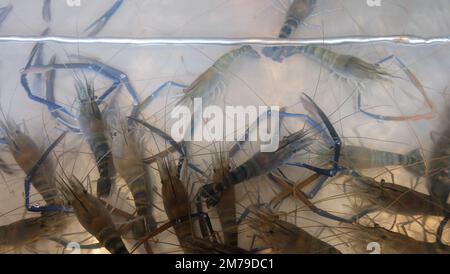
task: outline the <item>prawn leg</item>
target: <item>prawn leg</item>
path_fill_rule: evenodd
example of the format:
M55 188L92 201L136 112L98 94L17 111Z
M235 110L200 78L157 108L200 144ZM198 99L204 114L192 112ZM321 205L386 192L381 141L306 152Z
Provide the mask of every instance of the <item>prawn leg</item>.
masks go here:
M37 43L32 49L30 53L29 59L22 71L20 81L22 86L25 90L29 99L30 99L39 103L44 104L53 111L57 110L61 111L66 114L73 118L76 116L74 115L64 107L58 104L53 101L42 98L33 94L32 90L29 85L27 77L28 71L32 70L34 61L37 62L40 58L41 60L42 43ZM43 32L43 36L48 33L48 28Z
M51 0L44 0L42 10L42 17L48 24L51 20Z
M13 5L11 4L9 4L5 6L0 8L0 26L3 22L8 16L12 10L13 9Z
M388 116L380 115L369 112L362 109L361 97L361 93L362 92L358 91L358 97L357 101L358 105L358 111L374 119L385 121L409 121L428 120L433 119L436 113L436 109L433 103L428 96L423 85L418 79L404 63L403 61L394 55L392 55L383 59L374 65L379 65L385 62L390 60L394 60L398 64L402 70L424 98L426 106L430 109L430 112L422 114L407 116Z
M293 192L294 196L304 203L310 210L319 215L326 218L345 223L351 223L354 221L351 219L349 220L335 215L319 208L312 203L308 198L305 193L301 191L298 187L294 187L290 186L290 187ZM272 174L268 174L269 178L278 183L284 185L288 184L289 185L285 180L279 177Z
M101 17L96 20L83 31L86 32L91 29L91 30L88 35L90 37L94 36L103 29L103 28L109 20L117 11L119 9L123 2L123 0L117 0L110 9L107 10Z
M308 199L311 199L315 197L323 186L328 179L330 177L324 176L326 175L321 175L318 180L317 184L314 187L310 192L306 193L305 194Z
M238 219L236 223L239 225L240 224L247 218L252 211L251 205L250 207L246 207L242 214L241 215ZM262 203L258 201L259 202L254 205L258 208L268 207L269 205L265 203Z
M327 179L328 177L322 175L322 176L316 173L312 175L303 181L299 183L294 187L284 179L271 173L268 177L273 181L287 188L287 190L278 195L273 201L278 201L282 198L276 198L279 197L286 198L292 194L301 201L309 208L314 212L319 215L323 217L331 219L337 221L347 223L352 223L358 220L364 216L368 214L378 210L378 208L374 207L364 209L364 210L348 219L345 219L318 208L312 203L309 201L311 195L307 194L300 190L313 182L318 179L320 180L323 178ZM316 186L314 189L321 189Z
M320 174L330 177L334 177L339 170L338 165L341 149L341 141L336 131L324 113L314 102L311 98L305 95L318 113L329 133L333 141L334 153L333 161L331 169L325 169L313 166L305 163L297 162L287 162L294 154L308 146L310 142L309 138L304 138L305 134L303 130L287 136L283 139L279 148L276 152L267 154L259 152L240 166L229 172L223 182L217 183L209 183L202 186L197 194L204 198L208 207L215 206L220 199L221 194L224 190L232 185L238 184L256 176L265 175L283 165L294 166L306 168Z
M139 123L148 129L164 139L182 156L182 160L186 159L187 157L187 150L184 143L178 143L169 135L163 131L153 126L146 122L131 116L127 118L129 119ZM193 170L205 177L208 177L206 173L196 166L189 161L188 162L188 166Z
M53 108L51 105L47 105L48 108L51 115L56 121L60 123L66 127L71 131L77 133L81 133L81 130L79 126L71 123L66 118L62 116L58 109ZM55 79L56 75L56 70L52 70L47 72L45 77L46 81L46 100L50 102L55 103L54 88ZM56 56L53 56L50 61L49 65L53 65L56 61Z
M109 79L113 80L113 85L100 96L98 97L97 102L98 104L102 102L109 94L115 90L114 85L119 86L117 85L123 84L127 89L132 99L135 106L140 104L140 100L138 95L136 91L133 86L132 86L128 77L125 73L116 68L110 66L95 59L89 58L90 57L77 56L77 58L86 62L90 65L88 68L89 69L104 76Z
M442 235L445 227L448 223L450 218L450 214L447 214L443 220L441 222L437 230L436 237L436 241L442 244L445 244L442 241Z
M287 179L285 176L281 176L285 179L282 184L286 186L286 190L282 192L276 196L271 200L269 204L272 208L276 208L279 204L280 205L283 200L291 196L293 193L291 184L287 184L288 177ZM315 173L314 174L310 176L301 182L298 182L295 187L298 188L302 188L312 183L322 176L322 175ZM283 182L280 180L273 180L270 175L268 179L270 179L276 183ZM274 176L274 174L270 174L273 176Z
M290 162L286 165L301 167L308 169L320 174L324 175L328 177L334 177L337 173L339 168L338 166L340 155L342 142L338 134L332 124L329 120L325 114L318 106L309 96L305 94L305 96L312 105L322 120L328 131L333 141L334 153L332 164L332 169L326 169L315 167L305 163L299 162Z
M137 109L136 112L140 112L148 106L155 99L165 90L171 87L172 86L183 89L183 90L188 88L190 86L183 84L182 84L172 81L167 81L160 86L155 90L146 98L145 98ZM134 110L133 113L135 112Z
M139 248L139 247L150 239L156 236L170 228L177 225L177 224L189 221L193 218L196 219L204 219L207 224L207 227L211 229L211 236L215 237L215 233L212 227L209 216L207 213L201 212L196 212L198 213L191 214L188 216L179 219L173 220L170 221L160 226L147 235L143 238L138 241L131 249L130 253L132 253Z
M21 83L30 99L46 105L54 110L59 110L73 118L77 117L64 107L51 100L45 99L34 95L29 86L27 78L27 74L46 73L53 70L62 69L75 70L73 69L90 70L100 74L113 81L112 85L95 100L97 104L101 103L114 91L122 84L126 87L133 101L134 106L139 105L139 97L135 89L131 84L127 75L123 72L91 58L81 57L89 62L85 63L73 63L57 64L51 63L45 66L32 66L32 59L36 54L39 47L35 46L32 51L30 60L22 71L21 78ZM69 121L63 120L67 123Z
M67 133L67 131L61 134L45 151L41 157L36 163L27 175L24 182L25 188L25 206L28 211L33 212L51 212L55 211L64 212L71 212L71 210L63 206L59 205L49 205L41 207L41 206L30 205L30 187L31 181L41 166L55 147L60 143Z
M297 118L305 120L311 127L318 131L323 135L324 135L325 130L322 126L321 124L316 121L311 117L309 115L296 113L292 113L281 111L279 114L280 119L285 118ZM233 157L238 151L242 149L242 145L247 142L249 136L252 131L256 128L256 124L259 123L260 120L264 114L257 118L257 119L250 127L246 129L245 134L245 136L240 139L244 139L244 141L239 141L234 144L231 148L229 152L230 157ZM267 114L270 114L270 110L269 113Z

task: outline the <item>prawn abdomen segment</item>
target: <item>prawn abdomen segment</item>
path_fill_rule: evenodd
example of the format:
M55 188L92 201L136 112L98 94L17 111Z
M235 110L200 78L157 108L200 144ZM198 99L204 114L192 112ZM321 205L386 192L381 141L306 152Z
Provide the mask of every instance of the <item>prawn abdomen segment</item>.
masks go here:
M86 137L91 149L94 154L100 177L97 183L97 193L100 197L109 196L113 181L113 177L115 173L114 165L109 143L106 134L106 128L100 111L94 99L93 100L94 92L93 87L88 83L86 84L78 83L77 87L77 91L80 103L80 113L79 117L80 127Z
M348 145L343 147L342 154L342 158L345 162L345 165L352 168L359 169L374 168L379 167L400 165L404 166L413 165L418 163L423 160L420 154L415 152L418 150L414 150L407 154L403 154L386 151L378 150L374 150L369 148L357 146Z
M99 135L88 140L88 141L93 152L96 160L96 162L100 176L97 183L97 191L98 195L103 196L108 196L111 190L111 188L114 182L113 176L115 175L113 160L111 152L110 147L105 136Z
M159 159L158 164L159 168L164 168L161 170L162 174L161 179L162 187L161 192L162 194L164 207L167 215L170 221L175 222L174 229L181 246L186 253L195 253L188 242L194 238L192 225L189 219L179 222L181 220L189 217L191 212L188 194L183 182L178 179L172 172L174 171L173 166L166 166L167 170L164 167L163 161Z
M74 211L81 225L91 234L106 248L112 253L128 253L124 244L123 243L119 233L115 227L111 216L109 212L98 198L86 192L83 186L73 178L73 181L69 181L71 190L67 186L63 188L74 209Z
M289 147L285 147L273 153L259 152L246 162L245 163L226 174L223 179L225 184L237 184L255 177L267 174L268 173L283 165L287 161L291 158L294 152L290 151Z
M7 126L3 124L3 130L8 133L8 147L15 160L21 169L27 174L32 170L41 157L43 152L33 140L32 138L18 130L16 126L9 122ZM44 199L47 204L60 204L61 202L54 178L54 167L48 158L40 166L33 177L31 183L34 187ZM14 129L14 133L10 131Z
M108 226L99 232L97 237L100 243L113 254L127 254L129 253L124 244L122 240L118 231L113 227Z
M298 28L298 27L312 12L315 8L316 4L316 0L295 0L290 6L285 19L285 22L280 32L279 37L284 39L289 38L294 30Z

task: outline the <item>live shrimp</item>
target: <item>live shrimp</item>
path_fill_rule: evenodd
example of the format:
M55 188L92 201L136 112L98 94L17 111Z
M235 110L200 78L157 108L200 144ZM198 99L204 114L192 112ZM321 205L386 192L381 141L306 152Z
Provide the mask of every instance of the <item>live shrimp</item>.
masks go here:
M296 53L300 53L319 63L333 73L340 77L358 82L370 80L375 81L391 81L391 79L397 77L378 65L369 63L355 56L342 54L336 52L322 47L309 45L307 46L303 46L288 48L289 56Z
M346 145L342 147L341 158L342 162L341 165L351 168L359 170L360 169L364 169L381 167L398 165L405 166L411 166L419 163L423 160L419 149L412 150L406 154L402 154L379 150L372 149L360 146Z
M255 230L258 236L262 238L264 242L268 244L271 249L272 253L279 254L340 254L341 252L331 245L321 240L314 237L304 230L291 223L279 219L279 217L269 209L265 207L251 206L250 211L252 216L248 216L249 220L249 226Z
M73 208L73 210L78 220L83 227L98 240L100 244L113 254L129 254L121 238L119 231L117 230L110 214L101 201L93 195L89 194L78 179L72 176L67 182L61 181L61 187L62 191L68 201Z
M338 171L338 165L341 147L342 142L335 129L325 114L311 98L305 95L308 101L319 115L326 126L332 140L334 151L332 163L332 167L328 169L317 167L301 162L290 162L295 154L309 147L312 143L312 138L307 136L308 131L300 130L285 137L281 140L277 150L274 152L258 152L245 162L239 166L230 171L223 177L223 181L218 183L210 183L203 186L198 193L198 199L205 199L207 206L215 206L220 200L222 193L233 185L239 184L255 177L266 175L276 170L284 165L300 167L308 169L321 174L327 177L334 177Z
M141 238L148 232L156 228L156 222L153 216L153 192L152 188L155 184L152 176L143 161L143 153L144 149L142 136L140 136L139 131L128 128L127 123L119 118L117 122L116 128L121 128L123 132L117 131L112 138L112 148L114 163L118 174L124 179L128 186L133 197L138 216L143 218L140 220L136 220L132 225L133 233L137 238Z
M95 157L97 166L100 176L97 183L97 195L100 197L107 197L110 193L114 180L115 172L112 154L106 132L106 126L94 96L94 89L92 85L86 81L85 83L78 81L76 86L79 102L79 122L81 130L86 138Z
M173 161L168 161L167 158L162 158L157 160L158 169L160 173L162 188L161 192L162 194L163 202L166 213L170 221L176 223L173 227L181 246L185 253L194 253L194 250L188 246L190 246L190 241L194 238L193 231L193 226L189 217L191 213L190 204L188 193L183 183L178 175L178 171ZM183 222L178 221L188 217L188 220Z
M229 51L222 56L209 68L199 76L194 81L189 87L184 90L184 94L176 103L176 105L185 104L190 104L194 98L201 98L206 99L215 94L219 93L222 89L222 85L224 77L230 66L241 56L248 56L254 58L259 58L260 56L257 51L250 46L246 45L239 48Z
M350 243L356 250L356 251L361 253L366 252L367 245L372 242L378 243L380 246L380 250L381 254L450 254L450 247L438 242L427 242L419 241L402 234L388 230L376 224L370 227L357 224L354 224L350 229Z
M32 138L21 131L18 125L14 123L11 119L8 119L4 122L0 122L0 127L10 151L13 157L21 169L27 174L31 171L40 158L43 152L33 140ZM55 168L50 159L46 159L41 165L39 169L36 172L31 183L36 190L41 194L47 205L58 205L62 204L62 200L58 192L54 176L55 172Z
M317 4L317 0L294 0L288 9L283 27L281 29L278 37L284 39L289 38L291 35L306 18L311 15Z
M38 217L33 217L20 220L6 225L0 226L0 253L4 253L12 250L16 250L34 243L38 241L62 232L62 230L66 227L68 219L70 218L70 214L62 213L53 213L49 214L47 213Z
M352 192L363 200L369 203L369 206L365 209L366 213L377 210L383 210L395 214L400 214L408 216L420 215L427 216L444 216L449 213L450 208L450 204L442 204L435 200L432 196L421 193L407 187L391 183L388 183L383 180L379 182L372 178L361 175L354 171L350 171L352 178L353 184L351 184Z
M289 38L296 29L304 22L306 18L310 16L315 8L318 0L294 0L291 5L290 5L286 14L284 23L279 33L278 38L285 39ZM281 62L285 58L287 47L268 47L263 49L263 54L268 57L272 58L273 60Z
M235 191L234 187L230 187L223 192L222 197L218 203L216 207L223 232L225 244L232 246L238 246L238 228L236 224L236 202ZM224 152L221 147L221 152L213 156L213 182L219 183L223 181L225 177L231 168L228 158L228 153Z

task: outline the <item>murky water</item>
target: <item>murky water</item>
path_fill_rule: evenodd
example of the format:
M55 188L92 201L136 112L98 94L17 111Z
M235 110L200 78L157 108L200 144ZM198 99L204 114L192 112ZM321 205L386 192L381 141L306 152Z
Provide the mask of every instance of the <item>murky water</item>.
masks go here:
M445 144L448 101L448 70L450 66L449 44L411 45L388 43L354 43L325 48L337 54L357 56L369 64L375 64L391 55L396 57L376 66L389 72L388 80L373 80L361 81L329 70L326 65L300 54L296 54L279 63L263 55L263 45L252 46L261 54L260 58L242 56L223 73L218 85L209 88L218 90L204 104L221 106L278 106L290 113L307 114L320 121L317 110L301 101L302 94L309 95L330 120L342 142L342 147L356 146L405 155L417 148L427 167L436 155L436 144ZM46 42L42 44L42 64L48 64L54 56L57 64L100 64L98 69L75 69L62 65L56 71L54 83L55 102L78 118L80 106L74 86L76 79L86 79L94 85L96 97L101 95L116 82L117 87L99 106L108 129L104 132L110 145L118 145L113 139L123 137L123 130L108 119L118 113L123 119L132 113L133 103L130 91L134 91L141 102L165 82L172 81L188 86L220 57L239 46L199 45L150 45ZM193 0L187 1L137 0L123 2L95 37L132 38L276 38L283 24L289 1L255 0ZM450 1L389 1L385 0L375 1L355 0L337 1L317 0L317 8L292 34L292 38L328 38L332 37L410 35L426 37L448 37ZM299 194L280 196L290 185L276 183L263 174L235 186L236 216L240 216L252 204L267 204L280 219L294 224L345 253L366 252L367 244L378 240L363 234L353 233L357 226L337 222L316 214L301 201ZM14 121L44 151L67 127L51 115L47 106L30 98L21 82L21 74L29 59L34 43L18 42L0 42L0 88L2 120ZM0 8L12 3L13 9L0 25L0 36L39 36L48 27L50 36L87 37L86 28L114 4L113 0L91 1L50 0L51 18L47 23L42 14L43 1L0 1ZM78 132L69 132L48 158L54 162L55 181L59 184L74 174L94 196L99 173L86 136ZM364 226L379 226L424 242L434 242L441 217L412 213L408 216L391 211L396 200L357 221ZM24 172L10 153L11 143L1 145L1 158L13 172L1 174L0 195L0 225L7 225L25 218L39 217L40 213L29 212L25 209ZM328 180L317 196L310 200L314 206L347 219L365 208L369 194L355 201L352 177L341 173ZM60 244L49 240L50 236L76 243L89 244L98 242L77 220L74 214L70 214L67 226L14 247L2 246L4 234L0 230L0 252L57 253L70 252ZM233 142L188 142L188 157L193 165L204 171L209 179L190 169L182 177L194 215L195 194L201 186L211 181L217 168L211 167L212 159L221 151L228 151ZM305 128L313 144L283 163L304 162L327 170L332 162L333 144L328 142L328 132L319 134L302 118L282 118L280 137L286 136ZM401 165L382 164L354 170L378 181L392 182L429 195L429 187L435 178L431 174L420 176ZM111 214L128 249L132 250L136 239L126 226L136 217L133 197L121 173L116 175L112 193L104 201L134 217L126 218L115 210ZM173 85L161 91L154 101L143 110L140 119L169 133L174 122L170 114L184 90ZM160 167L154 163L146 166L152 178L153 214L158 226L167 224L168 219L161 194ZM150 157L168 148L170 144L139 125L140 157ZM173 229L169 228L151 238L150 245L154 253L178 253L183 251ZM254 240L255 230L248 226L247 218L238 227L240 248L247 250L274 244L258 237ZM315 173L304 168L281 165L271 172L289 183L297 184ZM29 71L42 72L26 77L33 95L46 98L49 85L47 81L52 69ZM238 153L229 159L231 168L239 166L258 152L259 142L251 142L243 145ZM203 210L210 216L214 230L224 238L216 209L203 206ZM45 205L41 195L31 186L31 204ZM82 253L109 253L105 248L81 250ZM387 121L366 114L360 110L381 116L396 117ZM446 227L441 241L449 245L450 235ZM193 233L200 238L197 219L193 218ZM444 158L449 148L442 146L439 157ZM179 154L173 153L169 161L178 162ZM120 71L111 76L109 67ZM411 253L410 249L396 250L400 253ZM142 245L135 253L146 253ZM277 196L282 197L280 204L273 201ZM307 186L301 190L308 193L312 186ZM69 119L75 126L77 119ZM416 203L414 199L402 203Z

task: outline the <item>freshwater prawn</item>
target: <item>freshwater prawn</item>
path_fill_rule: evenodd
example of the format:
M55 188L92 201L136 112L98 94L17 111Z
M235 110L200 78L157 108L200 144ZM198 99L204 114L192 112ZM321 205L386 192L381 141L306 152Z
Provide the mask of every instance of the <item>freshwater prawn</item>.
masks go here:
M290 37L295 30L304 22L306 18L310 16L315 8L316 8L317 0L294 0L289 7L286 14L284 23L279 33L278 38L282 39L286 39ZM268 47L263 49L263 54L267 57L269 57L278 62L282 62L286 55L286 47Z
M138 216L142 218L133 222L132 227L133 234L137 238L143 237L146 233L156 229L156 222L153 216L153 192L152 188L155 184L152 175L143 161L143 137L138 130L128 127L128 123L121 117L115 117L117 121L109 123L109 127L117 129L113 134L112 141L112 152L115 167L118 173L125 181L133 197Z
M92 85L86 81L85 83L78 81L76 86L79 102L79 122L81 130L86 138L95 157L100 177L97 183L97 195L100 197L105 197L109 196L114 180L115 170L108 138L106 132L106 126L94 96L94 89Z
M321 174L327 177L334 177L338 171L338 165L342 142L334 128L323 111L316 105L312 99L305 94L307 99L313 106L321 118L330 134L333 143L334 153L332 163L332 168L326 169L312 166L308 164L300 162L291 162L292 157L298 152L308 147L313 141L306 136L306 132L301 130L283 138L280 142L278 149L274 152L269 153L263 152L258 152L243 164L233 169L225 175L222 182L216 183L210 183L203 186L198 193L198 199L205 199L207 206L215 206L220 200L223 191L234 185L241 183L258 176L266 175L284 165L300 167L308 169Z
M238 246L238 228L236 224L236 196L234 187L231 187L223 191L222 197L218 203L216 208L218 213L219 219L221 224L224 237L224 243L231 246ZM224 147L220 147L220 152L212 156L213 177L212 181L216 183L224 182L223 181L226 175L226 174L230 172L231 167L229 162L228 153L224 151Z
M10 119L5 118L6 122L0 121L0 128L10 152L18 165L28 175L33 169L40 159L43 152L30 136L26 135L19 127L19 126ZM47 205L61 205L63 202L58 191L54 177L55 173L55 167L50 159L46 159L35 172L31 183L43 198Z
M183 88L183 93L180 98L175 102L174 106L185 105L190 106L194 99L195 98L201 98L205 100L221 93L224 87L224 77L233 63L234 63L241 57L260 58L259 53L249 45L245 45L238 48L234 49L224 54L210 67L195 79L189 86L171 81L167 82L163 84L141 103L141 109L147 107L167 86L174 86Z
M66 213L47 213L37 217L33 217L24 219L5 225L0 226L0 253L4 253L12 250L16 250L52 236L61 232L66 226L71 215Z
M184 95L174 104L176 105L187 104L193 101L194 98L201 98L206 99L213 95L221 92L223 83L223 77L231 65L241 56L248 56L254 58L258 58L261 56L250 46L246 45L228 52L222 56L209 68L194 80L194 81L189 87L184 90Z
M341 252L331 245L321 240L314 237L301 228L291 223L279 219L279 216L273 212L267 206L263 207L258 205L254 205L247 209L250 213L247 218L249 219L249 226L256 231L257 235L265 242L274 254L340 254Z
M169 160L166 158L161 158L156 161L160 175L162 187L161 192L165 211L170 221L175 223L173 227L174 229L180 244L185 253L192 253L195 251L189 246L191 245L190 241L194 238L194 230L193 225L189 217L191 214L191 206L188 193L179 175L178 170L173 161ZM184 218L188 218L187 220L183 222L177 222Z
M358 87L358 110L372 118L387 121L404 121L427 120L431 119L435 116L436 110L435 106L429 98L422 84L406 65L397 57L393 55L389 56L375 64L366 61L358 57L351 55L341 54L326 48L315 45L308 45L304 46L282 47L270 47L262 49L264 55L271 58L276 61L281 62L286 58L296 54L301 54L315 61L340 78L356 83L356 87ZM402 77L397 76L380 66L380 64L392 59L396 62L411 82L418 90L424 99L426 107L431 111L423 114L396 116L387 116L374 114L362 109L360 90L366 81L372 81L392 82L393 79ZM285 23L280 32L279 37L284 39L289 38L291 34L312 12L316 6L316 0L295 0L288 9L286 17Z
M416 240L400 233L394 232L384 228L376 224L373 226L365 226L358 224L353 224L350 228L345 227L351 237L349 235L349 242L353 248L355 248L357 252L362 253L367 252L366 248L369 243L374 242L378 243L381 247L380 250L381 254L450 254L450 247L439 242L425 242Z
M110 214L101 201L93 195L89 194L79 180L73 176L65 182L64 180L60 183L62 192L72 207L75 214L78 220L83 227L98 240L100 244L113 254L129 254L122 240L119 232L116 228Z
M340 165L350 168L358 170L363 169L375 168L389 166L412 166L417 164L423 161L423 159L419 149L414 149L409 152L405 154L396 153L387 151L372 149L366 147L349 145L343 145L341 155L342 164Z

